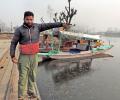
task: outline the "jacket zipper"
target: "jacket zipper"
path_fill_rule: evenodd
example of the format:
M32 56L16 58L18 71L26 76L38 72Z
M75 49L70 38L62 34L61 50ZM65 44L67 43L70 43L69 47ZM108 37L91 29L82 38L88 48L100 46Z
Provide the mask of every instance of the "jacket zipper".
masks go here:
M32 28L28 28L25 24L24 26L28 29L29 38L30 36L30 44L32 42L30 29Z
M31 43L32 42L31 35L30 28L27 30L29 30L30 42Z
M30 29L32 29L28 27L25 25L25 27L27 27L28 31L28 32L30 39L30 45L32 43L31 34ZM32 49L30 47L30 49L32 53Z

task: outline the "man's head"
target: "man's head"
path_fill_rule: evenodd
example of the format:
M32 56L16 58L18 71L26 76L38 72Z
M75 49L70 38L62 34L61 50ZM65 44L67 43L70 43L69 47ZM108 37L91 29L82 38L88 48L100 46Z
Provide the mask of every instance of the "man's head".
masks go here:
M27 11L24 13L24 23L29 26L29 27L33 25L34 20L34 16L33 12Z

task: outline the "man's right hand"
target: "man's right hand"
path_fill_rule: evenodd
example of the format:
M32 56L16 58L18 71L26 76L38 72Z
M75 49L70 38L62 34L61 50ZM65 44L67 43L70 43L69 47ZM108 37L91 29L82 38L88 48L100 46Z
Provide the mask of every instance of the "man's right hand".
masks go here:
M13 63L17 64L18 62L19 61L15 58L17 57L13 57L12 60Z

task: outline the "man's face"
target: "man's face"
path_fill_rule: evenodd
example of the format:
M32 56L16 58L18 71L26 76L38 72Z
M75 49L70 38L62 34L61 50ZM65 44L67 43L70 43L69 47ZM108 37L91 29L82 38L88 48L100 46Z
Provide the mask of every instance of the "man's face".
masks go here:
M34 17L32 16L27 16L24 18L24 22L29 26L32 26L34 21Z

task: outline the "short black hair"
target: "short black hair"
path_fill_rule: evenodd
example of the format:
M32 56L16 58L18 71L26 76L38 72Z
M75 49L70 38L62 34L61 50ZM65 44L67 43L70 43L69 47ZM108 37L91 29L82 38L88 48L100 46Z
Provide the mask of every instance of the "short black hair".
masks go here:
M34 18L34 16L33 12L29 11L25 11L27 12L24 12L24 18L28 16L33 16Z

